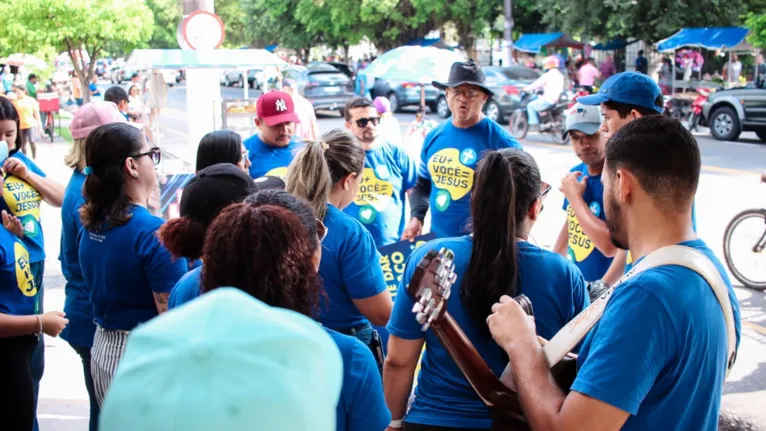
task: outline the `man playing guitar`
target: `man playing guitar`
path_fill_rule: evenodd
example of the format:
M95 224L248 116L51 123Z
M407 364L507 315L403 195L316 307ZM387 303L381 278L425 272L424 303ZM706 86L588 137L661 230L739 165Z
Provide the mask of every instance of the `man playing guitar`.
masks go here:
M660 116L651 116L634 120L620 129L607 143L605 165L602 177L607 226L615 246L630 250L637 262L659 249L678 244L695 250L711 261L725 284L721 297L729 299L734 331L727 332L724 315L726 311L706 280L699 273L681 266L664 264L625 278L609 297L601 319L588 334L580 350L577 378L566 396L553 382L543 350L536 336L534 323L510 297L502 297L487 320L493 337L509 356L514 380L527 421L533 430L717 430L723 383L732 359L726 352L734 349L734 339L727 346L727 334L736 331L736 346L739 342L740 322L738 305L724 268L705 243L696 237L691 220L692 204L699 179L701 163L699 149L692 135L676 121Z

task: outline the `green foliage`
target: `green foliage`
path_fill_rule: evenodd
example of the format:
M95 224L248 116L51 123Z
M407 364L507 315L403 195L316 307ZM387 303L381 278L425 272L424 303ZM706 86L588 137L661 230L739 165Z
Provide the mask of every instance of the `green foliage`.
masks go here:
M748 37L748 41L754 46L760 48L766 48L766 14L760 13L748 12L745 22L745 26L750 30Z
M96 61L107 47L121 51L128 52L150 39L152 32L152 11L141 2L126 0L14 0L14 2L0 4L0 14L5 22L0 27L0 41L4 42L0 50L14 52L36 52L42 47L49 46L55 49L68 51L73 64L83 83L87 84L93 75ZM85 55L79 55L84 51L90 59L90 65L84 61Z
M157 49L178 49L177 32L177 28L183 17L183 9L180 0L145 0L146 6L152 11L153 17L153 30L151 38L146 45L150 48Z
M607 39L621 36L635 38L651 42L656 42L673 34L683 27L717 27L734 26L740 24L740 16L746 8L745 0L635 0L631 1L613 0L573 0L564 2L560 0L540 0L538 6L543 14L543 20L552 30Z
M249 46L252 42L252 38L249 37L246 24L247 18L245 12L240 3L240 0L216 0L215 5L215 12L222 20L224 24L225 30L224 47L231 48L239 48L245 46Z

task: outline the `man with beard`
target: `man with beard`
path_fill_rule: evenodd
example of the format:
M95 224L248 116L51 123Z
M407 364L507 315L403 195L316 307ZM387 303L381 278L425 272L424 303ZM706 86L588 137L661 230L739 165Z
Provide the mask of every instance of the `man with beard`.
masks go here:
M494 339L508 354L524 413L533 430L717 430L723 384L729 365L728 334L722 306L711 286L696 271L678 265L662 265L648 269L622 282L607 301L602 317L584 339L578 358L578 374L567 396L555 385L544 353L536 336L534 323L514 300L504 295L494 307L488 323ZM737 346L740 338L740 319L739 308L725 269L707 245L697 237L691 222L691 211L701 169L700 152L694 137L678 122L661 116L639 118L624 127L607 142L605 164L602 176L607 225L613 242L619 247L630 249L638 261L664 246L679 245L689 247L711 261L723 280L731 307Z
M604 162L605 140L602 139L599 129L601 125L601 116L598 106L586 106L578 103L567 112L564 136L569 135L574 152L583 162L572 168L562 180L560 188L565 197L563 208L566 212L567 218L554 247L554 251L566 257L578 267L587 281L593 282L601 279L608 269L617 250L611 242L605 219L601 178ZM596 292L600 290L601 282L589 290Z
M293 100L290 95L279 91L270 91L259 97L256 104L257 116L254 122L260 131L243 142L248 154L251 164L249 172L253 179L268 176L284 179L288 166L292 160L296 149L301 146L300 142L294 139L295 124L300 122L295 112Z
M421 233L425 216L430 206L432 210L431 229L438 237L454 237L463 235L468 231L470 215L470 199L475 169L483 152L488 149L517 148L521 149L521 145L505 130L495 122L485 117L482 111L484 105L493 93L485 84L485 76L479 65L470 60L466 62L457 62L452 65L448 83L433 82L434 87L446 91L448 104L452 113L450 118L429 132L422 145L417 184L410 195L411 219L403 234L402 239L412 239Z
M380 116L373 102L366 98L358 97L347 102L344 111L346 121L345 127L354 134L365 152L365 164L358 192L354 200L344 211L361 222L372 235L378 248L396 242L401 238L406 224L405 211L405 200L407 191L414 187L418 174L416 164L403 149L392 144L379 135Z

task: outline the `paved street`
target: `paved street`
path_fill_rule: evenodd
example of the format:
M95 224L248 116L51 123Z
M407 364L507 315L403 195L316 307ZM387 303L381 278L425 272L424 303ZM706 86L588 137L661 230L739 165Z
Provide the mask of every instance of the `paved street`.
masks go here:
M741 142L718 142L701 132L697 137L703 156L703 171L696 203L699 234L716 252L722 260L721 244L725 227L733 215L747 208L766 206L766 186L759 184L758 173L766 170L766 147L749 132ZM766 430L766 342L766 293L737 288L743 320L742 341L737 363L725 386L724 407L727 412L726 418L743 419L761 426L733 425L723 429ZM88 406L79 358L64 341L46 337L46 372L42 383L39 416L42 430L86 430ZM58 257L60 230L60 211L44 205L42 214L48 253L45 284L45 307L49 310L62 308L64 300L63 280ZM525 149L533 155L540 166L543 179L556 186L563 174L579 161L568 147L555 145L543 137L532 135L524 143ZM163 141L170 148L184 143L187 124L184 119L185 91L182 86L170 89L168 107L163 113L161 130L164 136ZM545 247L551 247L565 218L561 205L563 196L555 186L546 200L546 208L532 231L533 240ZM66 143L42 144L38 163L47 174L63 183L68 181L69 173L62 160L67 148ZM321 131L343 126L343 121L335 112L320 116L319 125ZM241 97L242 89L222 88L223 97L232 98ZM396 115L404 128L415 118L413 112ZM439 120L434 113L431 118Z

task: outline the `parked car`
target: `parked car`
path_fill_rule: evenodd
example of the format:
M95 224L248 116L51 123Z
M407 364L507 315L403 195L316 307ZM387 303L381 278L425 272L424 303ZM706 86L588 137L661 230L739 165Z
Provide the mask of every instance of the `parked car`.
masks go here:
M393 112L401 112L401 109L406 106L419 105L421 98L421 85L415 82L390 81L385 79L375 78L374 84L370 92L371 98L380 97L384 97L388 98ZM432 111L435 111L440 91L428 83L425 87L425 99L426 105L430 107Z
M343 73L331 65L324 63L313 63L306 66L289 66L283 73L283 77L296 80L298 93L310 101L315 110L336 110L343 114L343 107L348 100L354 96L352 81Z
M757 88L752 83L745 87L719 90L712 94L702 108L702 116L700 120L700 125L709 127L712 135L717 140L725 140L730 141L737 140L743 131L754 131L762 141L766 141L766 88Z
M494 96L488 100L484 107L485 115L494 121L502 123L509 119L513 112L521 106L521 98L520 94L522 89L536 80L540 75L539 71L521 66L514 66L510 67L483 67L486 78L486 85L494 92ZM445 92L441 90L435 104L435 110L440 117L447 118L450 114Z
M356 74L356 71L354 67L342 62L323 62L325 63L318 62L312 62L307 65L309 67L313 67L320 64L324 64L333 66L348 77L353 81Z
M236 83L239 87L243 87L244 83L244 71L240 69L233 69L224 73L221 80L221 84L227 86L232 86ZM263 75L264 69L262 68L247 69L247 79L249 87L255 89L261 88L264 81Z

